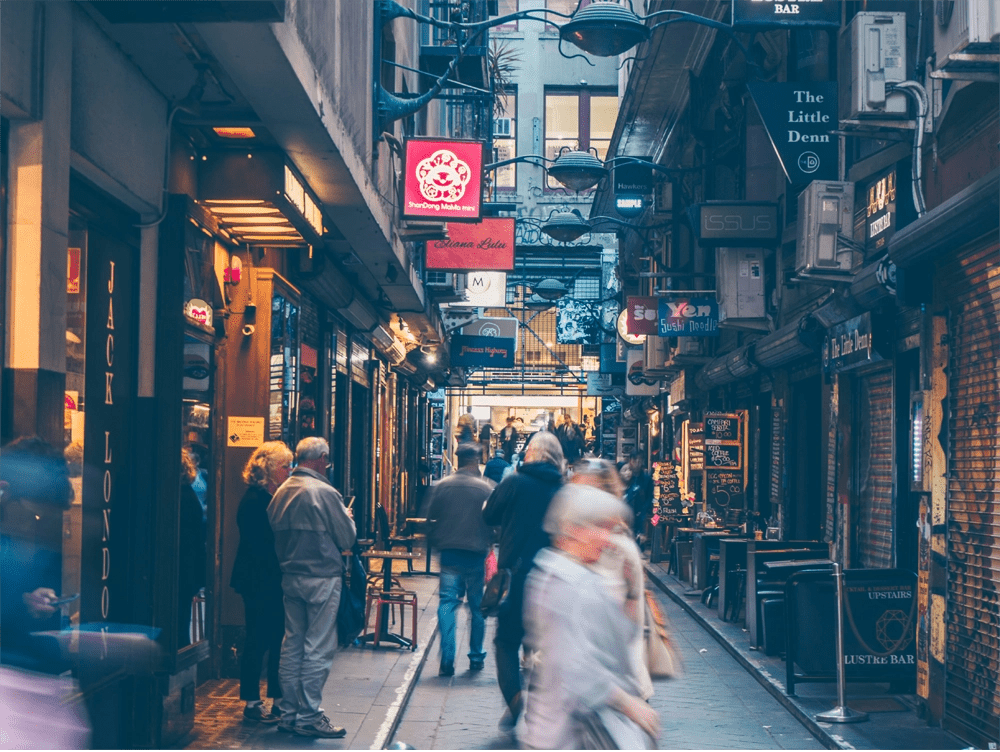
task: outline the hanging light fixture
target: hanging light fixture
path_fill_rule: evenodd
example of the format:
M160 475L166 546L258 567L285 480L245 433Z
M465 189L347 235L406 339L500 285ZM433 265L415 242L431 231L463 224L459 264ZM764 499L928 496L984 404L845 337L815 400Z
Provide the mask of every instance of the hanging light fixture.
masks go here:
M610 0L595 0L591 4L579 9L569 22L560 27L560 38L564 41L571 43L589 53L601 57L615 57L650 38L650 28L629 8Z
M532 290L535 295L547 301L557 300L567 294L568 290L567 286L560 281L553 278L547 278L532 286Z
M549 218L541 227L541 231L558 242L573 242L592 230L591 226L582 216L579 211L574 209L570 211L554 211Z
M559 154L554 163L547 168L548 174L554 179L566 187L576 191L586 190L595 187L608 173L608 169L600 159L592 153L575 150L568 150Z

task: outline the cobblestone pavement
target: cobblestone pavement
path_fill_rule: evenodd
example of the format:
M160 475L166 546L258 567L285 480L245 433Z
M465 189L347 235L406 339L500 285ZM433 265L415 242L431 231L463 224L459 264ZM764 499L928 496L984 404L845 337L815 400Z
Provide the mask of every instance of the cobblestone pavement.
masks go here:
M656 596L669 620L685 665L684 675L678 679L656 682L656 693L650 703L660 712L662 731L658 745L665 749L823 749L822 745L692 618L659 592ZM436 676L439 660L435 644L414 689L392 741L403 742L419 749L502 749L514 746L513 738L497 730L504 706L497 684L492 651L492 619L487 632L487 648L491 653L482 672L469 673L464 658L468 643L468 617L466 609L458 622L456 676L447 679Z

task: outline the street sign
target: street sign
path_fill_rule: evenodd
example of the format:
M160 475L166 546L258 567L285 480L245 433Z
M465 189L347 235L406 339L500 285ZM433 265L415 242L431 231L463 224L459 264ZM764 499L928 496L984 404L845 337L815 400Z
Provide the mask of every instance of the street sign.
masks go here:
M482 171L484 160L484 144L479 141L470 141L412 138L405 142L404 169L404 190L403 219L432 219L442 222L479 222L481 217Z
M692 206L693 220L698 232L699 243L703 246L749 247L772 246L777 242L780 234L777 212L777 204L765 202L737 201L710 201Z
M509 271L514 269L515 218L484 218L480 223L449 223L447 227L448 239L427 241L425 266L429 270L470 271L483 270Z
M503 338L484 336L453 335L450 342L451 366L457 366L475 368L489 367L494 368L512 368L514 364L514 353L516 340Z

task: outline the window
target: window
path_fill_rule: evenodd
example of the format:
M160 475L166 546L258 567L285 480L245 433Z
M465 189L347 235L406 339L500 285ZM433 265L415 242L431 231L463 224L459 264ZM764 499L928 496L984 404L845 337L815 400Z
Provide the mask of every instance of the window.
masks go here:
M498 95L498 105L494 114L494 132L493 136L494 162L509 160L517 156L516 139L516 115L517 97L516 92L505 92ZM501 191L512 192L516 190L516 165L511 164L498 169L494 172L494 186L496 190Z
M618 96L612 91L594 91L585 89L547 91L545 97L545 157L555 159L563 148L586 150L594 148L602 160L606 157L618 112ZM552 189L561 187L557 181L547 177L547 187Z
M493 19L514 13L519 10L518 4L518 0L498 0L498 11L496 16L492 16ZM514 32L518 30L518 21L514 20L491 28L491 32Z

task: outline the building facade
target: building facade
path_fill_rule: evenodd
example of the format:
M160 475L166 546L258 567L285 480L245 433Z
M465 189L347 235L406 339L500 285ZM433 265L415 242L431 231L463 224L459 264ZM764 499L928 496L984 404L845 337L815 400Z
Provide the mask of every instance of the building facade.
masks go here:
M689 489L721 518L750 524L781 540L824 540L846 568L916 571L917 690L929 717L976 745L997 742L1000 697L992 677L1000 651L993 569L998 542L994 514L1000 441L997 328L998 230L998 69L994 60L999 30L968 27L969 15L988 11L986 3L964 3L950 20L926 2L821 3L813 24L745 23L760 9L738 1L685 3L683 9L726 24L737 21L733 34L685 22L663 26L623 66L622 105L609 153L649 158L666 168L660 179L672 197L672 218L659 249L625 244L621 264L627 295L696 296L718 301L717 335L698 339L649 337L645 352L645 371L660 378L659 412L633 411L649 438L650 459L687 463L688 432L712 413L733 414L746 421L746 467L738 501L722 503L708 485ZM872 111L857 95L864 28L891 23L896 32L880 49L906 50L884 103ZM614 192L609 186L595 197L595 213L613 212ZM682 7L680 3L652 0L642 4L646 14ZM653 208L639 222L654 225Z

